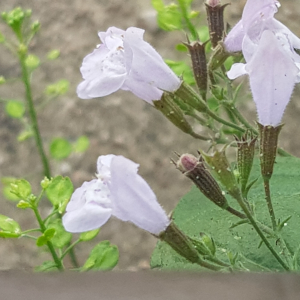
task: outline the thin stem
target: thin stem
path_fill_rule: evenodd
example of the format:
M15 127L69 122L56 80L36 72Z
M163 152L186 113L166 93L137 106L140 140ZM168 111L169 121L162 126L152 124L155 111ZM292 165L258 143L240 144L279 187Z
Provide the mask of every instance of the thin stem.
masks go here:
M193 137L197 139L199 139L205 141L209 141L212 139L208 137L205 137L194 132L190 132L189 134Z
M268 209L272 224L273 231L277 232L275 231L277 230L276 219L275 214L273 206L271 199L270 189L269 180L270 179L264 179L264 183L265 197L267 203Z
M244 214L240 212L229 206L229 207L226 208L227 211L236 216L242 219L247 219L247 216Z
M237 125L227 121L218 116L210 110L208 108L206 111L206 115L207 114L215 120L219 122L220 123L235 129L238 131L242 132L243 134L245 131L246 130Z
M252 216L246 205L243 200L241 196L242 195L240 195L236 197L236 199L248 218L250 222L262 240L267 247L273 255L285 270L290 270L289 266L286 264L275 250L263 233L262 231Z
M57 254L51 241L47 241L47 244L48 248L59 271L63 271L64 269L63 265L62 265L61 261L57 255ZM34 204L32 207L32 208L35 214L37 220L41 229L41 231L43 234L46 230L46 228L41 217L37 208Z
M64 260L63 259L70 251L71 250L72 250L74 246L78 244L80 242L81 242L79 238L78 240L77 240L73 243L69 245L65 251L63 253L60 258L60 260ZM77 265L76 267L78 268L78 265L76 260L76 265Z
M188 16L188 13L186 7L186 1L182 0L178 0L179 6L183 17L186 23L187 27L189 30L192 36L193 40L198 40L198 35L197 31L191 22Z
M24 83L26 94L27 107L28 107L31 123L37 148L42 161L44 171L44 175L49 178L51 178L50 171L49 163L45 153L38 125L36 113L33 101L32 94L31 86L29 77L29 73L27 67L25 63L26 55L28 54L20 54L19 56L19 60L21 65L22 73L22 78Z
M231 265L227 263L226 263L219 259L215 257L211 256L205 256L203 257L210 261L221 266L229 268L230 266L231 268Z

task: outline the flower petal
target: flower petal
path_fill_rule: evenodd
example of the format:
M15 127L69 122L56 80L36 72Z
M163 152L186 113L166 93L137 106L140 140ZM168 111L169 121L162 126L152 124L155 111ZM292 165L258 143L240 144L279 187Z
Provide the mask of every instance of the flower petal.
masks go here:
M112 206L111 201L109 197L109 191L106 183L95 179L89 182L86 182L80 187L76 189L72 196L70 201L67 206L65 215L63 217L63 224L66 230L70 232L82 232L92 230L101 227L110 218L112 211Z
M92 53L88 55L84 58L82 66L80 70L84 79L85 79L77 88L77 93L80 98L84 99L88 99L92 98L105 96L110 94L118 90L122 86L126 76L126 71L124 63L124 54L121 49L113 51L108 50L104 45L100 45L99 48L95 49Z
M225 49L229 52L237 52L242 51L242 45L243 39L245 35L243 28L242 20L240 20L231 30L225 39L224 43Z
M110 179L111 175L110 168L112 158L116 155L110 154L108 155L103 155L98 157L97 164L97 174L98 178L100 178L104 180L106 179Z
M109 185L114 207L112 214L123 221L129 221L143 229L157 235L166 229L170 222L170 221L165 212L159 204L154 193L146 182L141 176L137 174L137 169L138 165L122 156L116 156L112 159L111 166L111 184Z
M137 81L142 81L162 90L172 92L178 89L181 83L180 80L172 70L167 65L162 58L151 45L143 40L141 34L142 30L134 27L131 27L126 30L124 41L124 46L126 67L129 77Z
M273 32L266 30L262 34L258 49L246 67L250 77L250 84L254 100L255 101L259 118L259 122L263 125L270 125L275 127L280 124L284 111L290 99L298 72L298 69L289 55L282 47Z
M123 41L125 33L125 31L116 27L109 27L106 32L98 32L98 35L102 42L108 49L113 50L121 46L122 48L123 44Z
M227 73L228 78L232 80L238 77L243 75L248 74L245 68L246 64L240 63L234 63L231 68Z
M68 212L64 215L62 219L63 225L66 231L75 233L76 232L83 232L93 230L99 228L108 221L110 217L112 212L112 208L104 208L100 206L95 203L90 203L83 206L80 210L76 210Z

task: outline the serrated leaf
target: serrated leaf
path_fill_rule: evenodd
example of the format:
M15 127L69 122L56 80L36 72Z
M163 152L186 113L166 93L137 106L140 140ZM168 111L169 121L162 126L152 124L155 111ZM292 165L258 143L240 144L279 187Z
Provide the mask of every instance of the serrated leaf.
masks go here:
M70 142L65 139L61 138L56 138L54 139L53 139L50 145L50 153L53 158L58 159L63 159L69 156L72 152L72 146Z
M119 253L118 249L115 245L111 245L109 241L102 241L94 247L89 256L89 257L82 268L81 269L82 271L95 270L110 270L114 268L118 262L119 257Z
M21 230L20 226L17 222L10 218L4 215L0 215L0 237L5 238L15 238L20 236L21 234Z
M198 237L200 232L205 232L211 235L215 240L217 247L217 256L222 259L226 260L226 254L229 250L234 253L240 253L247 258L274 271L278 270L282 271L282 268L263 243L259 249L258 246L261 241L256 232L251 225L245 224L231 229L229 228L239 220L236 217L222 210L209 201L194 187L191 191L181 199L173 213L173 218L180 229L191 237ZM300 159L293 157L277 157L274 172L270 182L271 190L271 195L276 217L281 218L290 214L292 217L283 228L281 234L286 240L292 250L295 251L298 246L300 238L299 223L300 225L300 190L299 186L300 170ZM163 242L159 242L152 256L151 266L163 269L201 269L199 266L193 265L181 257L167 245ZM261 177L250 191L248 199L250 203L255 209L255 217L264 224L271 225L264 193L264 187ZM255 160L251 177L251 180L260 176L259 160ZM280 253L280 249L276 242L275 238L270 237L269 240L276 250ZM232 206L237 209L236 201L228 196L228 200ZM247 266L247 261L240 261L245 266ZM254 270L254 265L249 266L250 270Z
M70 199L74 189L71 181L68 177L56 176L51 182L48 186L46 190L46 194L49 200L53 205L55 207L60 207L65 204L65 202L69 200Z
M55 230L55 234L51 240L52 243L55 248L60 248L60 249L64 247L70 242L72 238L72 234L66 231L65 230L60 219L57 219L51 223L47 226L47 229L53 229Z
M13 118L22 118L25 112L25 107L23 102L14 100L10 100L12 101L8 101L5 106L5 110L8 115Z

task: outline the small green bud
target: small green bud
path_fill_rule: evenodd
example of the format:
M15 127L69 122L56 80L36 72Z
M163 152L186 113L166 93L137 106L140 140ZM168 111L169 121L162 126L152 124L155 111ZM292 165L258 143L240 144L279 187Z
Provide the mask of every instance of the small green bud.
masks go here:
M214 241L212 237L204 233L200 233L202 243L207 247L213 256L215 255L216 251L216 246Z
M30 9L26 9L28 10L24 11L25 17L31 17L32 13L32 10Z
M40 64L40 59L35 55L34 55L31 54L26 57L25 63L28 68L32 70L36 69Z
M22 25L25 18L29 16L28 13L28 11L24 11L19 7L18 7L7 13L5 12L2 13L2 17L5 22L10 26L15 33L19 40L22 40Z
M4 76L0 76L0 85L5 83L6 81L5 77Z
M47 189L47 188L51 182L51 180L46 177L44 177L44 178L41 182L40 184L43 189Z
M37 33L40 29L40 25L41 26L39 21L36 21L32 23L31 28L31 29L33 33Z
M65 94L69 89L69 81L65 79L62 79L55 83L47 86L45 91L45 95L46 94L50 96L56 96Z
M100 229L101 228L90 231L81 233L79 238L81 242L82 241L89 241L96 237L98 234L100 230Z
M27 197L29 198L27 198L30 203L34 203L36 201L37 197L34 195L32 194Z
M24 209L30 208L31 206L27 201L21 200L20 200L16 206L19 208Z
M28 49L26 45L24 44L20 44L18 48L18 51L19 55L24 56L27 54Z
M198 12L200 11L191 11L189 15L189 17L190 19L198 17L200 13Z
M47 58L47 59L52 60L53 60L57 59L60 55L60 51L56 49L55 49L51 51L49 53L48 51Z

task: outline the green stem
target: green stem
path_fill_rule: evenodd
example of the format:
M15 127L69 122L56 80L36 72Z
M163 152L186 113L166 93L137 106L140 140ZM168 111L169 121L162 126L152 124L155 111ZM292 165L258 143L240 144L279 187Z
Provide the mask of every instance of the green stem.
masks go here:
M264 179L264 183L265 197L267 203L268 209L272 224L273 231L276 232L277 229L276 220L275 214L273 206L271 199L270 189L269 180L270 179Z
M290 270L289 266L285 263L276 251L275 251L273 247L265 236L260 228L255 221L247 207L242 198L240 194L239 196L236 197L236 199L238 202L238 203L248 218L250 222L262 240L267 247L273 255L285 270Z
M186 23L187 27L189 30L192 36L193 40L198 40L198 35L197 31L191 22L188 16L188 13L186 7L186 1L182 0L178 0L179 6L183 17Z
M68 246L67 248L63 253L60 258L61 262L63 259L73 248L75 246L80 242L81 242L79 238L78 240L77 240L73 243ZM77 261L76 261L75 265L72 261L74 267L78 268L79 267Z
M52 256L57 268L59 271L63 271L64 269L64 268L61 261L57 255L57 254L51 241L48 241L47 244L49 250ZM46 228L41 217L37 208L34 204L32 207L37 220L41 229L41 231L43 234L46 230Z
M45 153L38 125L36 112L35 109L32 96L31 84L30 83L29 74L25 61L27 54L28 53L22 53L20 54L19 55L19 59L22 71L22 79L24 83L26 95L26 100L32 127L36 144L40 157L42 161L44 171L44 175L50 179L51 178L50 171L49 163Z

